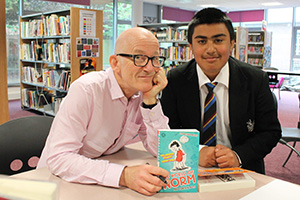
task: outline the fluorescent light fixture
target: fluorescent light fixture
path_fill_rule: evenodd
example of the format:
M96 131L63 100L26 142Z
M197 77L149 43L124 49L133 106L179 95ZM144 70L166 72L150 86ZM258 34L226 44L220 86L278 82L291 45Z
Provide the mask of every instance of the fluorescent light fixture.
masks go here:
M282 5L282 3L276 2L266 2L264 3L260 3L264 6L277 6Z
M220 6L213 4L204 4L202 5L197 5L197 7L215 7L215 8Z

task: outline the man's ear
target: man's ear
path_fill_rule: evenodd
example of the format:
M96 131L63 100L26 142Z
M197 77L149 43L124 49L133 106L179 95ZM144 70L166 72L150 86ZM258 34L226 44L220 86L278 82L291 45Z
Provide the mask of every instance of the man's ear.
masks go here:
M113 70L114 71L116 71L118 68L118 63L117 56L115 55L111 55L109 58L109 62L111 67Z

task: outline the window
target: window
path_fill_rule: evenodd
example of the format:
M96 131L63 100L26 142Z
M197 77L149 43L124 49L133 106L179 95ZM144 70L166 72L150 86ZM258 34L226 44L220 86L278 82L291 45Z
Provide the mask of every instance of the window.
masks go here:
M295 8L295 26L300 26L300 7L296 7L298 8Z
M292 41L293 46L292 49L292 61L291 66L292 64L292 70L296 71L300 71L300 12L300 7L298 7L294 9L295 13L295 18L294 20L295 24L293 32Z
M19 74L19 26L18 22L19 10L19 0L6 0L6 28L7 50L7 72L8 86L20 84L19 83L20 79Z
M277 9L268 9L266 17L267 21L267 30L272 32L272 46L271 67L277 68L281 70L290 70L291 62L291 46L292 42L291 40L292 30L293 8L279 8Z
M113 0L106 1L92 0L90 8L93 9L98 10L102 10L103 12L103 69L107 69L110 65L109 64L109 57L112 53L113 49Z

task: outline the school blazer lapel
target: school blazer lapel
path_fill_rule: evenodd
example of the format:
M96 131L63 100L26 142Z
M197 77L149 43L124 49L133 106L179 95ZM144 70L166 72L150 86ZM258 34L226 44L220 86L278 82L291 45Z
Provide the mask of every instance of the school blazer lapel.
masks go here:
M186 80L181 84L182 88L181 89L183 94L187 94L186 95L182 95L184 102L183 104L185 108L184 109L186 114L185 116L190 119L189 120L189 127L194 127L199 130L200 130L200 125L199 121L201 120L200 106L199 101L200 103L200 97L199 84L196 69L196 63L194 59L191 62L187 63L183 73Z
M248 111L249 99L250 90L249 92L247 88L248 84L247 77L242 72L237 64L233 59L229 59L229 68L230 72L229 85L229 112L230 124L231 132L234 139L234 135L243 132L247 130L247 126L246 122L250 119L246 119L249 117Z

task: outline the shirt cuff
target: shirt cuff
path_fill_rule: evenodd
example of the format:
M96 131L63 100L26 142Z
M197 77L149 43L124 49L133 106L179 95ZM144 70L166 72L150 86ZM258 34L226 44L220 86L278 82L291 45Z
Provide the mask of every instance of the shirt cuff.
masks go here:
M102 182L103 185L114 187L120 187L119 183L120 179L122 173L124 168L125 168L125 165L116 164L114 163L110 163Z
M142 107L147 109L151 109L157 105L157 103L149 105L148 105L143 102L142 103Z
M200 151L203 147L207 147L207 145L203 145L199 144L199 153Z
M239 167L242 167L242 163L240 158L238 154L234 151L233 151L236 155L238 159L239 163Z
M143 108L145 107L141 106L142 107L141 112L144 119L145 120L150 122L157 121L161 120L161 117L165 115L163 114L160 102L158 101L156 105L151 109Z

